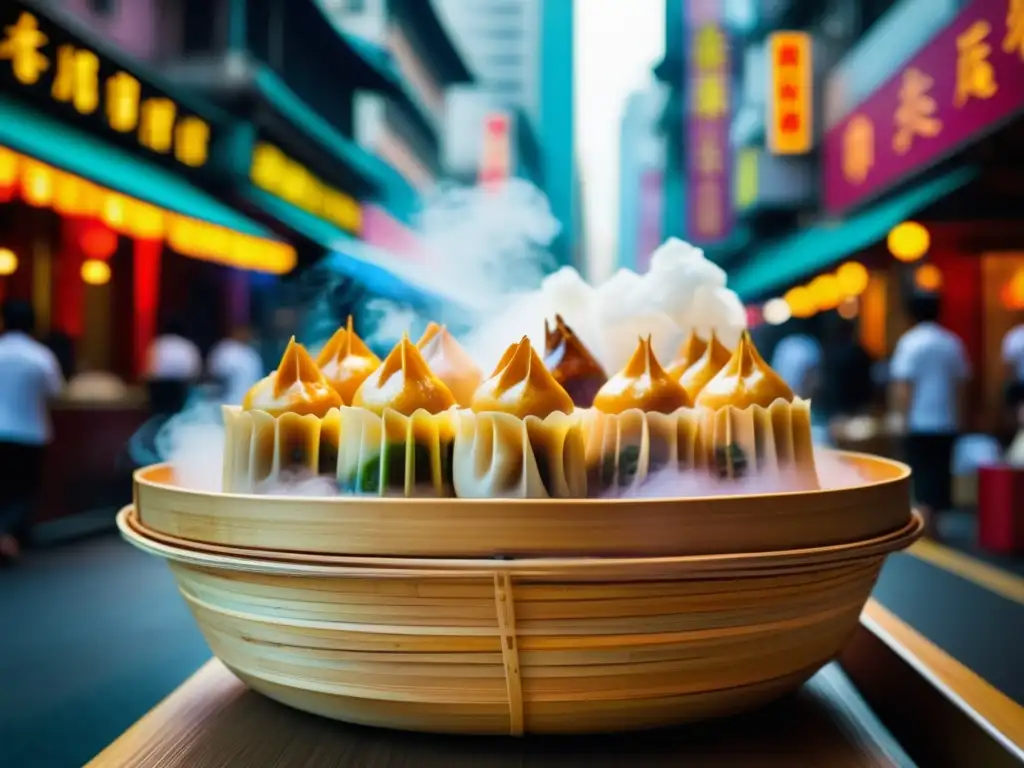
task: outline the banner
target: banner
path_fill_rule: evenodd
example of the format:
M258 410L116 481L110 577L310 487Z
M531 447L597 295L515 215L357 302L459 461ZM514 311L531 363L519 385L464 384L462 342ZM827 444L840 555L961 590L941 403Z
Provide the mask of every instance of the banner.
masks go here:
M688 102L685 116L684 153L686 160L687 195L686 236L691 242L702 245L721 242L729 236L733 225L729 137L731 120L730 55L728 40L723 22L723 4L717 0L687 0L684 29L688 53L685 73Z

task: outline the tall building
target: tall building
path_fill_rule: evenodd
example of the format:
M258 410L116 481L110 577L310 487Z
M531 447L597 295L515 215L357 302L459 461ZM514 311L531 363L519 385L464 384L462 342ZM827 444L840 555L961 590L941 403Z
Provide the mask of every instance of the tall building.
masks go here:
M559 264L573 264L582 270L585 261L580 247L578 199L579 181L573 141L574 123L573 119L574 3L570 0L434 0L478 79L477 93L491 108L502 105L522 114L538 144L538 174L525 174L537 181L547 195L553 214L562 224L562 231L551 249ZM474 151L475 144L468 145L460 139L457 148L460 156ZM478 134L483 135L482 124Z
M663 189L665 165L664 141L658 124L666 99L666 88L659 84L632 93L626 101L620 128L620 153L618 245L618 266L644 272L647 266L647 259L662 239L664 198Z

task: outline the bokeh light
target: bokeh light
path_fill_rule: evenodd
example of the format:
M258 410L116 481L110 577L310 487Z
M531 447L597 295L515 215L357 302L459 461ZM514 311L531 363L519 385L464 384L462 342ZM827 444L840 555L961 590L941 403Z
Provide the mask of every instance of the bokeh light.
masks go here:
M890 252L896 259L905 262L912 262L918 260L926 254L930 246L930 234L924 226L916 222L906 221L894 227L887 236L887 245Z
M914 272L913 278L915 286L923 291L931 292L935 292L940 290L943 284L943 277L941 271L935 264L921 264Z
M866 290L869 280L868 270L858 262L847 262L840 266L835 272L843 297L855 297L860 295Z
M108 283L111 277L111 270L108 264L104 261L96 259L90 259L83 262L81 268L81 277L84 282L90 285L98 286Z
M790 307L791 315L797 318L807 318L813 316L817 311L817 306L813 296L807 287L799 286L788 291L785 295L784 299Z
M860 307L859 299L851 296L846 296L840 303L837 308L838 315L846 320L853 320L858 316Z
M11 275L17 270L18 264L18 259L14 252L8 248L0 248L0 276L7 276Z
M807 286L819 311L826 311L836 308L843 297L839 281L834 274L825 274L817 277Z
M1005 307L1012 310L1020 310L1024 309L1024 267L1016 271L1013 276L1003 287L1000 292L1000 298Z
M783 298L773 298L765 303L762 312L764 322L770 325L780 325L789 320L792 315L792 311L789 303Z

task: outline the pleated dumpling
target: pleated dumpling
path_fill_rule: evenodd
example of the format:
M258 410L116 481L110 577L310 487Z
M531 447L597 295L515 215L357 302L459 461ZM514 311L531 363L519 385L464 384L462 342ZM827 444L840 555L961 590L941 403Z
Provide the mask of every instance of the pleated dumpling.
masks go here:
M591 491L627 487L643 482L651 473L664 469L676 469L698 465L703 452L699 445L698 423L687 392L678 381L662 368L655 356L649 336L641 339L628 363L601 388L594 400L594 407L584 422L587 441L588 485Z
M444 326L431 322L416 345L433 373L450 389L460 407L469 407L475 392L482 380L483 373L466 351Z
M702 413L702 429L711 467L722 478L740 477L748 473L785 473L793 489L818 488L818 482L814 463L809 402L796 397L784 380L764 361L745 330L727 365L703 387L696 403Z
M226 492L252 492L280 481L286 473L317 474L321 464L321 452L331 453L331 446L323 447L321 443L321 424L324 417L341 404L341 400L303 346L292 337L277 369L255 384L245 396L241 407L225 406L225 447L223 485Z
M691 400L695 402L704 387L731 359L732 353L718 339L713 331L704 349L694 362L684 369L678 379L686 391Z
M557 382L562 385L578 408L588 408L592 405L594 397L608 379L604 369L560 315L556 315L553 329L545 319L545 352L544 363Z
M520 342L509 347L491 376L481 384L474 396L470 411L458 411L453 466L453 475L456 494L461 497L575 498L586 495L586 471L582 430L571 397L551 376L525 336Z
M323 348L317 358L317 363L327 380L338 393L345 405L350 405L356 391L370 374L380 366L381 361L355 332L352 315L348 315L346 326L339 328Z
M418 350L406 335L354 394L352 405L339 408L339 430L340 436L337 477L340 488L357 493L442 496L451 496L453 487L451 470L454 435L453 409L456 400L449 388L434 375Z

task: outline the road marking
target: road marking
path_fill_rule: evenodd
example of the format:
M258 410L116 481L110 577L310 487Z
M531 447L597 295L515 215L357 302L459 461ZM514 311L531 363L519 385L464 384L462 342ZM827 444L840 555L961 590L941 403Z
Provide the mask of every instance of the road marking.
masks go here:
M986 589L1018 603L1024 604L1024 579L1014 574L928 539L921 539L907 550L908 554L968 580Z

